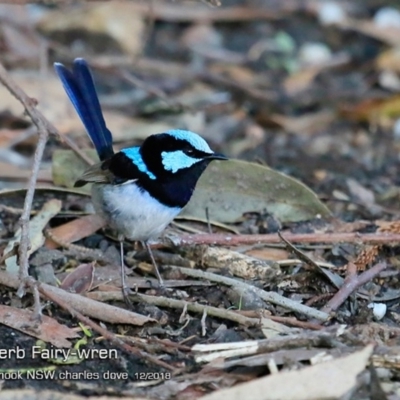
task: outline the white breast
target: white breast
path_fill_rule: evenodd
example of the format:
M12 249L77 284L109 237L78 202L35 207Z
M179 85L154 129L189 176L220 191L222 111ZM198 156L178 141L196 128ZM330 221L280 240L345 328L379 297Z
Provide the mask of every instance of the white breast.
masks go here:
M157 238L166 227L181 210L179 207L168 207L159 203L146 192L141 190L134 182L116 186L95 184L92 187L92 200L97 213L101 215L110 226L115 229L126 238L135 241L144 241Z

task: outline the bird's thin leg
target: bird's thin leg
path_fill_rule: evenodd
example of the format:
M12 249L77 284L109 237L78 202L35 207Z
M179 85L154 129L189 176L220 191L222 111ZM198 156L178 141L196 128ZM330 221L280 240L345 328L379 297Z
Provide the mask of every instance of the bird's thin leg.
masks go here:
M151 249L148 243L146 242L142 242L146 248L150 256L153 266L155 272L158 280L159 282L160 287L164 287L164 282L159 271Z
M118 239L120 244L120 258L121 262L120 266L121 282L121 286L123 297L125 301L128 306L131 306L132 304L129 298L130 290L128 286L127 288L126 281L126 277L124 261L124 249L123 245L124 241L124 237L119 235Z

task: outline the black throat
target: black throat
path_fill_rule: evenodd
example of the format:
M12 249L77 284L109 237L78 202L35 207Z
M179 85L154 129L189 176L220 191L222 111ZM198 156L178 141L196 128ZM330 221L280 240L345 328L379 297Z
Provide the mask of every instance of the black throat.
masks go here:
M112 174L114 178L112 183L118 185L125 183L133 179L138 186L149 193L154 198L166 206L183 208L189 201L192 195L198 180L212 159L204 159L198 162L189 168L182 169L174 173L163 171L163 174L153 179L145 172L140 171L136 165L123 153L121 152L114 155L113 157L103 164L103 168L109 170Z
M138 180L138 185L148 192L153 197L163 204L170 207L178 207L183 208L190 200L199 178L211 160L206 159L197 163L190 168L178 171L175 173L152 180L147 177L142 180Z

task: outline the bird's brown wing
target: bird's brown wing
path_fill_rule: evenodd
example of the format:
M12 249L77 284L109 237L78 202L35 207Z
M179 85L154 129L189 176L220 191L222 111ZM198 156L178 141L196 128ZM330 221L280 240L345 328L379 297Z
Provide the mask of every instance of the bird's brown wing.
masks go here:
M74 184L75 187L80 187L90 183L121 185L129 182L133 182L138 180L145 175L144 173L139 171L138 167L122 152L118 152L111 157L103 161L90 166Z
M104 161L95 164L89 167L75 183L74 186L79 187L86 185L88 183L112 183L115 178L114 174L105 166L105 162Z

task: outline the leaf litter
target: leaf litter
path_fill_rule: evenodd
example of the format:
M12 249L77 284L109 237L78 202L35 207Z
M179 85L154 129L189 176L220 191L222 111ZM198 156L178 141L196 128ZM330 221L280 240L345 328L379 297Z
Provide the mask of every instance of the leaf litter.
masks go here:
M252 2L233 4L179 4L171 2L100 4L61 4L56 7L2 5L0 21L5 49L2 59L18 85L38 101L41 111L59 130L64 142L49 139L38 182L48 187L36 191L31 222L30 274L40 280L41 295L46 299L41 331L34 331L35 322L29 319L32 297L17 298L18 277L1 270L2 324L0 328L5 348L32 347L35 337L56 346L71 347L82 314L99 322L104 336L87 337L87 349L120 349L118 360L87 359L75 366L57 366L57 372L127 371L127 379L114 382L103 377L96 381L77 379L74 393L154 398L247 398L250 392L253 399L374 398L395 398L400 395L398 379L399 295L398 274L398 120L399 114L398 39L396 24L396 3L389 1L305 3L298 0L260 6ZM118 276L119 254L116 238L94 214L87 192L72 189L74 181L93 156L88 139L49 67L51 61L69 62L76 56L84 56L92 66L109 128L115 133L115 149L139 144L148 134L179 126L199 132L218 150L239 159L209 166L184 214L184 223L172 224L163 237L152 245L166 283L166 293L160 293L151 274L150 261L137 244L125 243L128 283L133 291L134 313L122 303ZM19 103L2 88L2 106L0 140L0 204L0 251L2 265L17 265L19 217L23 211L24 179L28 177L36 140L24 139L24 130L30 122ZM12 357L2 360L2 369L48 368L46 360L18 360ZM28 380L27 387L40 390L41 399L46 398L45 387L59 393L65 390L64 382ZM5 380L0 395L29 395L20 382ZM397 239L370 245L373 234ZM48 214L48 204L61 204ZM208 356L199 358L199 345ZM73 140L75 151L67 150Z

